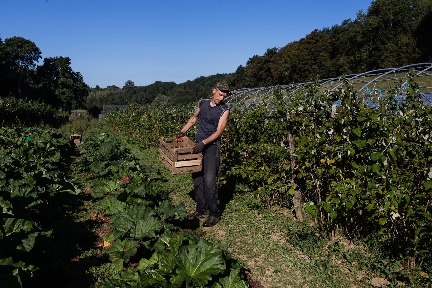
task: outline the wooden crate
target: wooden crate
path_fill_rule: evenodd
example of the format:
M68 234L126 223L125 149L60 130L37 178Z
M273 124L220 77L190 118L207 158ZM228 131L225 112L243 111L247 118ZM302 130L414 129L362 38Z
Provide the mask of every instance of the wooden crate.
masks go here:
M172 174L186 174L201 171L202 167L202 153L192 153L192 146L195 144L192 140L185 136L186 137L182 137L182 142L175 142L175 137L171 138L161 138L159 148L159 158L166 168L170 170Z
M79 146L82 140L82 136L79 134L71 134L69 140L71 145Z

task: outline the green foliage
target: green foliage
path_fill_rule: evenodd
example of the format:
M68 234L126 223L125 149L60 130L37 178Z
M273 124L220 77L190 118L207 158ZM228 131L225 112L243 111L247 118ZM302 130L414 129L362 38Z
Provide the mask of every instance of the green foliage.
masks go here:
M179 276L185 279L186 283L192 282L195 286L200 285L206 285L211 280L213 275L223 272L225 269L225 262L222 256L222 251L216 246L202 239L201 239L195 244L186 246L181 248L178 255L180 262L180 266L177 270Z
M98 118L100 113L101 113L101 109L95 105L88 107L88 114L94 118Z
M406 101L398 102L394 96L385 97L360 93L347 83L338 90L320 93L316 84L285 95L276 88L273 98L262 100L268 107L252 106L247 110L233 110L222 141L223 178L248 188L241 192L251 192L256 196L257 202L250 201L246 204L252 209L262 209L262 203L292 207L291 195L300 190L305 198L304 210L318 220L322 230L335 230L340 226L351 239L360 239L379 234L378 242L380 253L394 262L398 261L415 263L422 273L426 273L431 254L429 250L432 227L429 222L432 211L427 199L431 196L432 171L429 164L432 159L430 144L431 107L423 104L419 99L418 85L409 76L396 83L391 95L406 94ZM174 108L160 107L157 114L173 121L149 121L150 117L134 118L140 121L124 125L123 120L138 114L132 111L122 112L126 116L109 118L109 124L130 135L136 135L133 129L153 124L153 131L172 131L171 137L184 121L177 122L171 113L178 113ZM313 233L293 236L292 241L305 244L304 249L308 249L309 243L317 241ZM379 105L373 109L364 103L365 98ZM293 136L294 150L290 150L288 131ZM144 112L153 115L155 106ZM325 262L316 265L324 269ZM338 102L337 110L331 107ZM156 135L149 133L156 140Z
M136 164L130 156L127 150L116 137L102 132L94 133L84 140L80 146L81 153L80 162L77 166L77 170L82 172L85 171L88 175L88 177L95 178L106 177L121 174L120 172L124 172L124 175L119 176L120 178L127 174L128 170L136 168ZM102 182L105 187L110 188L107 192L113 190L118 183L113 183L109 182ZM126 167L122 167L123 164Z
M4 98L0 97L0 122L2 126L18 126L22 125L27 126L31 126L48 125L53 127L57 127L67 122L68 120L68 116L67 112L57 110L46 104L35 101L8 97Z
M221 279L219 285L218 283L213 286L216 288L244 288L248 287L243 280L239 277L240 272L240 268L236 268L231 270L230 275L226 277Z
M382 98L377 95L362 95L346 83L340 90L318 94L317 86L311 86L288 95L282 95L278 90L269 106L272 112L259 106L246 111L233 111L223 142L225 176L235 177L238 183L247 185L261 199L284 205L290 204L288 196L296 190L301 190L306 198L306 211L314 217L318 217L321 227L342 227L349 237L360 238L377 234L382 255L390 257L381 270L392 270L399 261L417 263L420 275L429 269L431 228L430 224L431 208L427 200L430 196L432 171L429 164L431 160L430 143L431 107L423 105L419 98L418 87L409 76L395 85L393 95L404 93L407 97L406 102L398 103L394 97ZM112 115L107 120L110 125L138 139L141 132L152 139L148 144L156 144L159 136L173 136L183 122L171 116L178 111L170 107L151 107L139 111L133 109ZM312 233L300 236L296 234L291 238L292 242L305 244L300 249L309 249L316 238ZM294 154L290 152L287 137L288 130L293 134L296 147ZM324 262L317 263L317 268L325 274L331 267ZM378 108L371 108L362 101L367 97L379 104ZM334 117L331 106L336 100L340 103ZM290 160L295 155L296 165L292 168ZM407 90L399 89L406 80ZM170 119L173 121L151 121L155 119ZM159 131L170 131L166 135Z
M32 86L35 76L34 70L37 65L37 63L41 57L41 51L34 42L20 37L13 37L5 39L4 43L0 38L0 62L1 66L0 73L0 96L3 97L12 96L18 98L26 97L24 96L35 87Z
M129 140L138 141L142 146L157 145L161 137L174 137L177 133L191 116L196 108L197 103L190 103L179 106L164 106L166 105L144 107L135 105L131 105L126 109L110 112L104 115L104 122L111 126L114 129L125 135L128 135ZM191 136L189 137L194 137L195 127L188 132Z
M203 239L198 239L191 234L185 234L181 232L177 236L173 236L167 233L163 234L154 247L156 249L149 259L142 258L136 267L122 271L115 275L99 282L97 286L104 287L115 287L119 285L133 286L138 284L142 287L194 287L205 286L213 282L213 287L247 287L243 280L239 277L240 269L232 269L226 277L220 278L220 284L214 279L219 275L223 273L226 269L225 262L222 252L219 247ZM122 262L118 257L128 258L132 254L136 253L136 243L123 242L118 245L114 244L108 251L112 260ZM128 250L124 250L126 246Z
M49 57L44 59L43 65L37 68L37 74L40 87L38 89L39 96L38 98L51 105L54 107L67 111L84 107L86 98L88 95L88 87L83 81L82 75L78 72L74 72L71 67L71 59L68 57Z
M222 282L232 285L245 285L239 274L239 269L231 271L225 266L225 258L222 251L218 246L202 239L194 234L184 232L174 224L185 219L186 211L184 204L174 205L169 202L165 193L158 188L158 178L150 178L147 169L138 163L114 136L97 130L94 135L89 136L79 147L81 154L80 161L76 163L76 171L86 176L87 181L91 181L92 195L96 198L101 198L96 207L100 213L109 219L108 227L111 232L103 239L107 246L102 252L109 260L105 267L106 275L102 275L95 287L134 287L138 285L142 287L193 287L218 283L219 278ZM114 162L117 169L112 168Z
M224 134L224 141L222 142L223 164L226 170L227 175L241 178L248 183L249 189L265 199L270 199L271 195L278 201L283 199L283 195L287 195L288 192L286 183L290 181L291 177L288 146L286 139L287 132L286 121L283 117L268 115L266 108L257 108L249 111L233 111L231 114L230 122Z
M178 84L171 82L166 82L156 81L155 83L145 86L125 85L122 89L115 86L110 86L102 89L98 87L90 89L89 96L87 99L87 108L94 106L101 108L104 105L127 105L131 104L150 105L148 104L156 105L159 103L169 105L183 105L184 103L195 102L203 98L208 98L211 94L212 89L216 83L226 79L229 76L225 74L217 74L205 77L203 76Z
M331 34L324 31L315 30L304 38L290 45L287 45L284 51L283 58L279 64L279 69L281 76L282 83L295 83L308 81L325 76L330 76L329 73L334 68L331 61L333 51Z
M53 130L38 128L18 128L12 129L0 128L0 207L2 214L0 221L0 277L13 287L22 286L22 277L31 277L38 268L34 264L35 259L30 256L35 245L43 238L50 237L53 227L52 221L46 212L55 194L62 192L71 193L76 193L76 189L65 177L69 156L72 151L67 139L63 138L61 134Z
M42 65L38 67L38 62L41 58L41 51L32 41L19 37L6 38L4 42L0 38L0 96L1 102L14 102L9 98L16 99L14 105L5 109L7 113L1 113L8 122L17 121L17 124L33 125L36 123L55 124L60 125L64 123L64 120L58 122L63 115L64 111L69 111L72 109L82 108L88 93L88 87L84 82L81 74L72 70L70 66L71 58L63 57L45 58ZM53 109L60 109L60 113ZM24 103L28 106L24 108ZM42 104L50 105L46 107Z

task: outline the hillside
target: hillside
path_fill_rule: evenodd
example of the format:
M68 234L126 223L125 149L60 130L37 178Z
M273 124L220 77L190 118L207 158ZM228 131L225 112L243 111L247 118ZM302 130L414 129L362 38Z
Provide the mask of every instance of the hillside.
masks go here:
M270 48L261 56L255 55L250 57L245 66L241 65L232 74L217 74L206 77L202 76L194 80L179 84L172 82L159 82L143 87L125 86L121 89L111 86L104 89L97 88L91 89L87 102L88 107L106 104L125 104L133 102L141 104L148 104L154 101L175 104L197 100L207 96L213 84L225 78L233 89L281 85L311 81L391 67L398 67L414 63L428 62L432 61L432 40L429 33L432 29L432 0L412 0L408 1L392 0L374 0L366 12L359 11L355 20L348 19L329 28L316 29L303 38L288 44L281 48Z

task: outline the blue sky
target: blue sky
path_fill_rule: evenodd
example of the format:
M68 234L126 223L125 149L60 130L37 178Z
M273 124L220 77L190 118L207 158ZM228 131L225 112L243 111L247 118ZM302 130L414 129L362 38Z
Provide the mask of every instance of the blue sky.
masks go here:
M43 58L61 56L71 58L72 70L82 73L85 83L92 87L99 85L102 89L112 84L122 88L127 80L132 80L136 86L148 85L158 81L171 81L182 83L203 76L208 76L220 73L233 73L239 65L245 66L248 59L255 55L263 55L268 48L281 47L304 37L315 29L320 29L339 24L346 19L355 19L358 11L362 10L366 12L372 1L368 0L304 0L300 1L278 0L231 1L191 0L116 1L106 0L0 0L0 38L4 40L14 36L20 36L32 41L41 49Z

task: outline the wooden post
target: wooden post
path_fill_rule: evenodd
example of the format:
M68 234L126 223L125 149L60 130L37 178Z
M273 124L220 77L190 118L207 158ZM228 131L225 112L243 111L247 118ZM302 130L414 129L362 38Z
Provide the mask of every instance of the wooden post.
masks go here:
M288 139L290 154L291 169L292 173L291 185L295 185L295 171L294 171L296 166L295 151L295 145L292 133L291 134L290 114L287 110L286 117L288 125L288 136L287 134ZM295 212L296 217L299 221L303 221L303 196L301 192L300 192L297 187L293 196L293 201Z
M331 108L331 117L334 118L337 110L336 104L333 104Z

